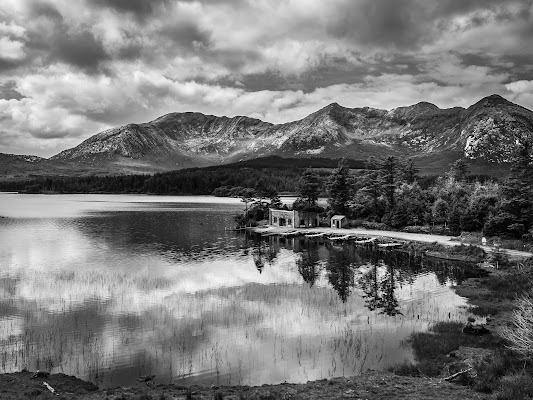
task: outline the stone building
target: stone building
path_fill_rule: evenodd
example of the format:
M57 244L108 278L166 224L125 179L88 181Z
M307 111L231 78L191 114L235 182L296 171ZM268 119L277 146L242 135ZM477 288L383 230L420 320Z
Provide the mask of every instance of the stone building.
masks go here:
M319 217L317 213L313 212L304 211L298 210L291 210L269 209L269 225L276 226L284 226L296 228L303 227L319 227Z

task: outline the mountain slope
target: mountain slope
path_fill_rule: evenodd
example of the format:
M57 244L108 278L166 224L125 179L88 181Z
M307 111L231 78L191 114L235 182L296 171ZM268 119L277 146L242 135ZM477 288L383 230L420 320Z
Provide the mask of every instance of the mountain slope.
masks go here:
M151 122L142 124L129 124L125 126L104 131L86 140L75 148L64 151L51 158L64 160L73 159L92 159L96 156L109 159L120 157L139 159L160 157L181 158L185 160L195 155L205 156L216 161L218 153L229 154L242 143L254 138L258 134L272 125L259 120L246 117L237 117L233 118L219 117L197 113L172 113L161 117Z
M189 112L168 114L148 123L127 125L102 132L86 140L74 148L66 150L53 157L50 161L71 164L73 170L83 169L100 173L154 172L181 168L214 165L272 155L288 157L307 157L311 155L329 158L345 157L364 160L371 155L404 155L422 159L443 156L443 162L448 163L451 158L465 157L482 162L500 163L509 161L517 143L526 139L533 140L533 112L506 100L497 94L485 98L466 109L459 107L443 109L426 102L390 110L367 108L346 108L333 103L300 120L276 125L243 116L228 118Z
M467 158L474 159L482 159L493 162L510 162L517 143L522 142L527 139L533 140L533 115L532 111L508 101L499 95L492 95L481 100L467 109L463 114L463 121L460 134L460 144L464 143L464 153Z

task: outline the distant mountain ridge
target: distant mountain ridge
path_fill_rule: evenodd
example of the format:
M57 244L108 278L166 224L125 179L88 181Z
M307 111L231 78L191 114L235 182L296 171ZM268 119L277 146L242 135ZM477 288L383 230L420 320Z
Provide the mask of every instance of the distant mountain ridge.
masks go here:
M498 95L492 95L482 99L466 109L461 107L442 109L428 102L387 110L368 108L345 108L334 102L300 120L282 124L274 124L243 116L228 118L191 112L167 114L147 123L125 125L96 134L75 147L51 157L50 161L70 164L93 171L124 173L145 171L150 172L190 167L215 165L273 155L288 157L301 157L318 156L326 158L348 157L354 159L365 159L369 156L396 155L424 158L445 154L493 163L509 162L517 143L527 139L533 140L533 112L509 101Z

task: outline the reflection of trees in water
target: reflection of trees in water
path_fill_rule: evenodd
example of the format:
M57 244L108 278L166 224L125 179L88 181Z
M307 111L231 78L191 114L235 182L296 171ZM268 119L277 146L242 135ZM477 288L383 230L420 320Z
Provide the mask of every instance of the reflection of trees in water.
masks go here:
M345 247L341 249L337 249L332 246L328 247L329 253L329 257L326 266L328 273L328 280L329 282L338 294L343 303L346 302L355 285L354 263L355 259L355 254L352 247Z
M313 287L319 278L323 267L327 272L327 279L342 301L346 302L356 285L359 285L364 293L365 305L369 310L378 310L382 313L392 316L401 314L398 300L395 293L396 287L405 284L413 284L417 276L426 272L433 272L442 286L451 280L458 283L467 278L480 275L475 268L463 263L423 258L420 253L361 248L347 244L337 245L327 242L310 241L303 238L281 240L275 236L261 239L250 239L247 243L258 271L261 273L265 266L271 264L277 258L280 248L291 250L298 254L296 265L298 272L309 286ZM355 268L364 264L372 266L368 271L356 280Z
M455 284L460 284L466 279L474 277L481 277L487 274L471 263L467 263L454 261L427 258L423 259L423 268L435 273L436 278L441 285L445 285L450 281Z
M248 243L252 245L252 256L257 269L261 274L266 264L271 264L275 260L279 251L279 247L274 245L274 243L270 240L267 241L263 240L253 240Z
M309 243L299 254L300 256L296 262L299 272L305 282L308 283L311 288L318 278L320 274L321 267L320 262L319 248L318 243Z
M382 277L379 273L378 264L374 264L358 281L364 293L365 305L371 311L381 309L380 313L390 315L388 316L402 315L399 309L399 302L395 295L395 291L397 282L397 272L396 268L390 265L384 266L386 272Z

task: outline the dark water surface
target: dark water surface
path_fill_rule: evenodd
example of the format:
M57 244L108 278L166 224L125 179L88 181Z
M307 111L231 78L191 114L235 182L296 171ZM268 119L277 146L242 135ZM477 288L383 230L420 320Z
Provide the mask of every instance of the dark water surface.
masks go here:
M224 230L243 206L238 200L203 197L165 197L122 195L34 195L0 194L0 372L12 372L26 368L68 373L104 386L133 385L139 375L156 374L156 382L259 385L264 383L297 382L359 373L369 368L380 369L414 358L405 340L412 332L425 330L436 321L464 319L464 301L449 286L465 277L460 266L448 263L421 264L420 260L398 252L365 252L351 247L300 239L257 239Z

